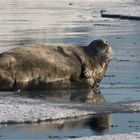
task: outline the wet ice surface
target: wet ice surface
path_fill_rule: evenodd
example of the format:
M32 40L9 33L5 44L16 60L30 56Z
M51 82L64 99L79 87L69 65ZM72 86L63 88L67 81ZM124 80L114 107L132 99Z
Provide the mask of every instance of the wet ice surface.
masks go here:
M120 101L119 100L115 102L106 101L106 99L104 95L90 91L83 91L79 90L73 91L67 91L63 90L58 92L54 93L48 91L43 93L38 91L39 92L31 92L23 93L25 92L18 93L11 95L12 93L5 93L5 95L1 95L0 102L0 123L2 124L25 123L40 122L44 121L60 119L65 118L72 118L82 116L107 113L129 112L140 112L140 97L139 99L137 95L137 99L125 101L125 97L122 96L122 100L124 97L124 100ZM112 101L117 96L111 97ZM29 97L28 94L33 96Z
M127 93L122 93L122 99L122 103L118 97L116 101L116 97L117 92L112 95L106 93L96 93L92 91L82 90L61 90L56 92L54 91L41 91L13 93L9 92L1 93L0 104L0 124L1 122L0 129L1 138L6 139L18 139L22 137L25 139L47 139L59 139L76 138L88 136L92 136L108 134L115 134L135 132L140 132L140 122L139 118L140 114L140 93L132 93L138 95L136 100L133 96L132 100L124 99L127 98L123 94L127 95ZM114 89L102 89L102 91L110 91L114 92ZM129 89L128 95L131 95L131 90ZM110 100L108 96L112 96ZM122 140L124 137L122 134Z
M1 14L0 21L0 40L1 52L10 49L8 48L18 47L27 44L42 44L47 43L54 44L58 43L63 44L75 44L86 45L94 39L107 36L109 35L132 34L134 29L138 34L140 30L139 26L139 22L123 21L117 21L113 19L105 19L101 18L100 11L101 9L105 9L114 12L118 12L139 15L140 11L139 5L139 1L126 0L122 2L115 0L111 1L107 0L103 1L91 0L86 1L82 0L81 1L77 0L72 1L62 0L56 1L58 0L33 0L35 1L29 0L20 0L22 1L6 0L8 1L0 0L0 16Z
M111 89L110 88L102 89L100 90L103 91L104 95L103 93L104 97L105 95L106 101L111 102L120 102L131 101L135 101L140 99L140 89L138 88L117 88L119 87Z
M61 120L37 124L27 124L12 126L7 126L0 128L1 133L3 139L20 139L21 137L25 139L52 139L59 139L76 138L88 136L88 140L90 136L101 135L108 135L113 133L115 137L120 136L116 134L118 133L122 133L122 136L121 134L122 139L128 135L126 135L127 133L130 138L133 138L129 136L131 132L135 131L135 134L131 135L134 137L138 137L140 134L138 134L140 127L138 116L137 114L131 115L132 114L117 114L117 116L114 114L110 115L106 114L104 115L94 116L90 116L85 118L81 118L65 120ZM121 123L119 122L120 120L117 120L117 118L121 119ZM131 118L126 117L130 115ZM104 136L102 136L102 139L104 139ZM11 133L8 132L13 132Z
M113 52L112 58L107 72L101 84L101 94L95 94L91 92L83 90L69 91L62 91L36 92L12 93L0 92L0 139L18 139L22 137L25 139L47 139L63 139L88 136L108 134L128 133L133 132L140 132L140 112L140 75L139 71L140 67L140 21L134 21L114 19L105 19L100 17L100 10L104 9L111 13L115 13L133 15L140 15L140 2L133 0L102 0L98 1L94 0L69 0L71 1L63 0L22 0L18 1L10 0L0 0L0 52L3 52L12 48L30 44L71 44L88 45L90 41L100 38L106 38L112 46ZM26 124L21 122L40 122L45 120L45 123ZM125 135L114 135L117 137L124 139ZM130 139L137 137L134 133ZM11 125L9 125L15 123L22 123L22 124ZM47 93L47 97L43 95ZM9 123L8 126L4 124ZM103 139L99 137L96 139Z
M124 134L110 135L99 136L89 137L77 138L77 140L94 140L92 139L97 140L119 140L117 139L122 140L126 139L129 140L139 140L140 136L140 134L138 133L130 133L128 134Z

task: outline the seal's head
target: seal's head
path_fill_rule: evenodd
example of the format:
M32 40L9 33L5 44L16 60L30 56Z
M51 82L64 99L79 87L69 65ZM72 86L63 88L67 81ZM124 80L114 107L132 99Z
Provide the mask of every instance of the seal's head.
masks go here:
M90 60L92 63L93 68L91 69L93 69L93 73L92 77L94 80L93 87L101 81L107 69L111 56L111 47L109 43L105 39L101 39L99 40L95 40L90 43L87 47L86 49L87 49L86 51L89 56L90 56Z
M101 63L108 63L111 57L111 47L107 40L103 39L99 39L101 40L95 40L90 43L88 47L89 47L92 52L94 52L94 54L98 59L100 62Z

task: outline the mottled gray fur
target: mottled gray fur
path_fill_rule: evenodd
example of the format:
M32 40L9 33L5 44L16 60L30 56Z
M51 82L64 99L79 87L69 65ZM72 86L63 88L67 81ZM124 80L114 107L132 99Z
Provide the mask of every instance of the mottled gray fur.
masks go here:
M111 52L111 48L106 40L102 39L103 40L96 40L92 42L87 46L83 47L77 46L71 46L63 45L65 46L57 45L43 45L27 46L10 50L4 53L0 54L0 90L8 90L27 89L25 90L34 89L48 89L52 88L52 89L75 88L91 88L95 85L99 83L103 77L107 68L109 61Z

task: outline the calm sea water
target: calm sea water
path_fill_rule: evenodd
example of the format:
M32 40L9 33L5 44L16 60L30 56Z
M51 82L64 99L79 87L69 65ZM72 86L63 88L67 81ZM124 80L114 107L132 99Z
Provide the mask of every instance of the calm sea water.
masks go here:
M105 9L111 13L120 13L132 15L140 15L140 1L131 0L121 1L106 1L86 0L88 1L80 0L40 0L0 0L0 51L1 53L15 47L22 47L23 45L36 44L71 44L88 45L93 39L104 38L108 40L112 46L113 52L109 68L101 84L102 84L100 100L104 99L109 102L129 101L134 100L140 100L140 75L139 71L140 67L140 21L134 21L114 19L105 19L100 17L100 10ZM140 132L140 124L139 113L130 113L122 114L116 113L118 114L103 114L95 116L88 116L84 118L65 120L60 120L52 122L48 122L39 124L34 124L12 125L0 126L0 139L20 139L21 137L24 139L47 139L62 139L85 136L131 132ZM73 96L69 102L79 102L79 98L83 103L83 94L75 98ZM0 98L4 96L4 92L0 92ZM58 99L58 95L49 99Z

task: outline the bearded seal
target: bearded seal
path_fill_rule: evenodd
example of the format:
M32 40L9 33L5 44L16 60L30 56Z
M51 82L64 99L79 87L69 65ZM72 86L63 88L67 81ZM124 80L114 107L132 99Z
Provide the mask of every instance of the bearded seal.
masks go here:
M99 39L101 40L96 40L92 41L89 45L84 47L80 46L56 45L42 45L26 46L18 48L15 48L1 54L0 55L0 90L19 90L23 89L27 90L34 89L47 89L82 88L92 88L100 83L105 73L109 63L111 52L111 47L108 42L104 39Z

